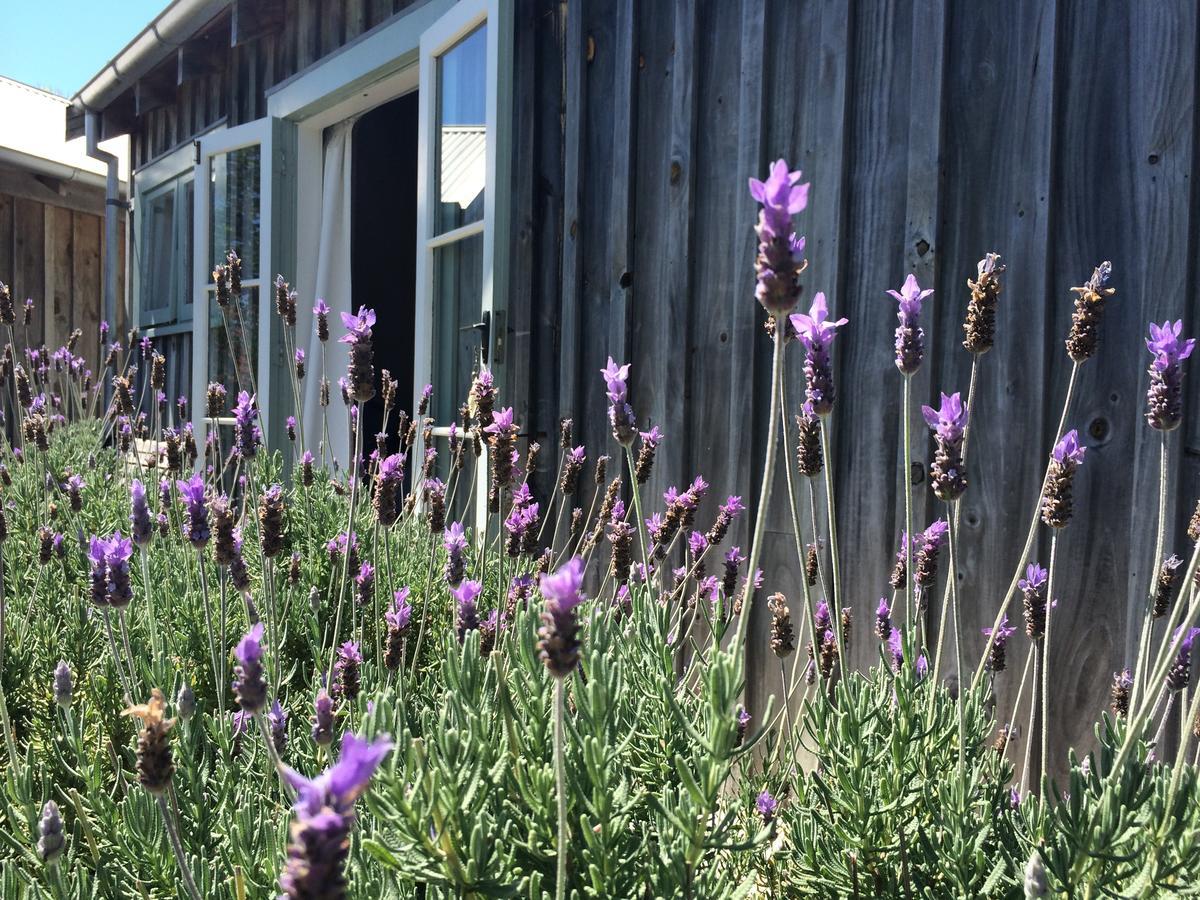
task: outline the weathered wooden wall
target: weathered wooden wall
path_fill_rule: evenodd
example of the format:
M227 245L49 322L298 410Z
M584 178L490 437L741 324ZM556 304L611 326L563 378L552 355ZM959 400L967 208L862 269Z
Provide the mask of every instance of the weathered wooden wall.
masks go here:
M519 4L515 90L513 325L531 353L530 429L552 444L559 415L571 415L591 455L618 450L606 430L600 369L608 354L633 364L632 399L642 422L659 424L667 434L651 486L654 494L700 473L714 485L701 521L727 493L756 496L765 443L770 347L752 291L754 208L745 181L782 155L812 179L811 204L801 220L811 264L805 287L826 292L837 314L849 317L835 350L840 398L834 421L836 493L845 590L858 622L852 659L860 666L876 658L868 627L904 523L899 440L901 382L890 355L896 305L883 292L912 272L936 290L924 320L930 354L915 386L921 402L967 386L970 358L960 346L966 280L985 251L998 250L1008 265L995 349L981 361L971 449L971 485L962 503L959 582L967 656L974 659L1016 563L1066 388L1070 365L1062 346L1071 311L1070 291L1103 259L1113 260L1118 298L1108 307L1100 352L1082 368L1069 426L1079 428L1090 450L1077 486L1076 517L1060 539L1058 617L1051 663L1055 695L1053 745L1086 744L1115 669L1130 662L1133 623L1152 572L1157 441L1142 419L1148 357L1142 339L1147 319L1181 318L1196 327L1197 187L1197 0L1135 4L1005 0L662 0L527 0ZM1188 424L1172 438L1168 552L1189 552L1180 522L1200 491L1200 411L1190 390ZM770 513L766 588L800 598L785 487L780 478ZM777 665L767 658L765 609L757 606L752 634L752 700L778 683ZM942 512L922 478L931 447L916 420L917 520L923 525ZM1017 637L999 689L1003 707L1014 692L1027 642ZM801 353L791 350L786 385L793 407L802 390ZM742 522L734 540L746 546L749 522ZM1036 556L1045 562L1049 544L1043 535Z
M35 301L35 314L27 334L30 345L44 343L52 349L62 345L74 328L81 328L85 336L76 349L97 372L99 348L96 342L103 295L104 222L104 188L55 183L19 169L0 165L0 279L10 286L14 300L20 305L27 297ZM124 243L121 239L119 267L124 272ZM125 323L117 321L114 334L120 334ZM119 278L118 295L123 291L124 275ZM19 344L26 339L18 327Z
M266 116L266 91L412 5L418 0L250 0L241 6L270 20L249 29L243 21L240 36L232 29L232 6L181 48L182 65L174 56L143 80L156 88L144 92L155 99L143 104L142 113L131 118L134 168L158 157L224 119L230 127Z

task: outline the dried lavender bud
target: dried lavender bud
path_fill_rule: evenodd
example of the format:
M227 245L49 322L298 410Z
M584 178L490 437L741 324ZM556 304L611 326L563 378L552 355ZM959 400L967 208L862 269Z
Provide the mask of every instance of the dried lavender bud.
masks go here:
M1078 441L1078 432L1073 429L1065 434L1055 445L1048 468L1044 495L1041 510L1042 522L1051 528L1063 528L1068 524L1073 510L1072 485L1075 473L1084 458L1086 450Z
M574 507L572 511L569 529L569 536L572 541L576 540L580 535L583 523L583 510L579 507Z
M124 711L123 715L132 715L142 719L142 727L139 733L136 758L138 778L144 789L152 795L162 795L170 785L174 769L169 734L175 720L165 718L165 700L162 690L153 688L149 703L132 707Z
M193 716L196 708L196 700L194 692L188 683L184 682L179 689L176 700L176 711L179 719L186 722Z
M1129 669L1125 669L1118 673L1115 673L1110 693L1111 707L1117 718L1124 719L1128 714L1133 680Z
M214 382L208 385L206 393L206 411L207 417L213 419L218 418L224 415L225 408L227 397L227 390L223 384Z
M1104 261L1097 267L1085 285L1071 289L1076 295L1071 327L1065 343L1068 354L1074 362L1081 363L1094 355L1098 344L1098 330L1106 299L1116 293L1115 289L1107 286L1112 272L1112 262Z
M594 470L594 484L598 486L605 484L606 478L607 465L609 461L609 457L605 454L597 458Z
M832 674L837 658L837 647L834 635L831 630L825 630L818 658L818 669L823 678L828 679Z
M277 484L264 491L260 498L258 512L260 540L263 555L268 558L276 557L283 549L284 538L283 531L284 527L283 518L285 509L282 486Z
M990 251L977 265L977 278L973 281L968 279L967 285L971 293L964 325L965 338L962 345L970 352L979 356L990 350L994 342L996 310L1001 287L1000 275L1005 271L1005 266L999 262L1000 255Z
M746 509L739 495L729 495L725 503L718 508L718 513L714 522L706 536L709 545L716 545L722 543L735 519Z
M559 490L565 497L574 494L577 489L580 475L586 460L586 452L583 446L572 448L567 448L564 453L562 474L559 483Z
M996 735L992 746L994 751L999 755L1004 755L1010 743L1017 738L1016 728L1006 725L1002 725L997 728Z
M39 858L48 866L56 864L65 846L65 838L63 832L63 824L57 805L52 799L44 804L38 827L38 834L37 849Z
M823 456L821 444L821 429L820 420L806 403L802 415L797 415L795 419L798 433L797 454L797 463L800 474L806 477L813 478L820 474L823 468Z
M298 551L292 554L289 567L288 576L288 583L293 588L299 585L301 578L301 573L302 556Z
M166 360L164 356L156 351L151 358L151 387L160 392L164 389L166 379L165 368Z
M610 573L616 584L622 585L628 582L633 562L633 542L635 530L632 524L619 518L610 523L607 536L611 546Z
M1178 556L1173 555L1162 562L1156 580L1153 600L1152 617L1156 619L1164 617L1169 609L1172 593L1178 579L1178 571L1183 562Z
M231 298L229 284L229 271L227 266L218 264L214 267L212 275L215 286L215 299L219 307L223 310L228 307Z
M805 578L807 583L810 587L815 586L818 578L819 564L818 547L816 543L811 543L806 546L805 573Z
M15 323L15 309L10 288L7 284L0 282L0 324L12 327Z
M794 631L785 596L779 592L768 597L768 608L772 616L770 630L770 647L777 657L782 659L791 655L795 648L794 637Z
M852 632L852 609L849 607L844 607L841 612L840 621L842 641L843 647L847 649L850 647Z
M389 369L382 369L380 374L381 378L381 398L383 406L385 412L391 409L395 406L396 396L398 389L398 380L392 379Z
M54 671L53 684L53 692L56 705L65 710L70 709L73 699L73 680L71 668L66 661L60 661Z
M234 531L235 525L233 511L229 504L229 498L219 493L208 506L212 516L212 556L221 567L231 565L237 552Z
M163 434L165 449L167 471L174 474L182 473L182 451L180 434L174 429L167 429Z
M375 578L375 569L369 562L363 562L354 578L355 585L354 594L355 605L360 608L364 608L370 605L374 596Z
M328 407L330 404L330 384L328 380L325 376L322 376L319 391L319 402L322 407Z
M32 298L26 298L26 299L23 305L23 312L22 325L26 327L31 324L34 310L34 304Z
M424 483L425 502L428 515L428 522L431 533L441 534L445 527L445 485L439 478L429 478Z
M1187 529L1187 536L1193 543L1200 542L1200 500L1198 500Z
M46 524L39 527L38 533L39 545L38 558L40 566L46 566L51 562L53 551L53 532Z
M530 441L527 448L527 453L525 466L526 478L536 471L537 460L541 450L541 444L535 441Z
M640 432L641 443L634 467L635 480L638 485L644 484L650 477L655 459L657 447L663 438L663 434L657 426L653 426L649 432Z

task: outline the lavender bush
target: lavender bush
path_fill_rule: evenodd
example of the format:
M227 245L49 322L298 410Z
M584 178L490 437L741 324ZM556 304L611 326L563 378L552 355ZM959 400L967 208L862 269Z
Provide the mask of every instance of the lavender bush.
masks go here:
M962 298L969 384L940 386L938 403L918 407L912 378L924 361L923 305L935 300L913 275L887 293L898 303L894 345L878 347L878 374L899 370L904 466L928 453L935 521L915 521L924 503L906 477L904 527L872 621L855 621L841 582L842 549L830 524L837 521L829 436L840 412L832 358L843 326L824 293L802 296L805 239L794 230L810 188L782 159L749 192L760 207L754 287L774 353L763 485L755 497L723 496L711 521L697 512L713 486L700 475L655 497L645 487L666 434L638 412L637 371L611 357L593 385L607 396L607 446L577 446L569 419L560 428L552 494L537 497L530 474L542 449L519 438L521 424L488 369L479 367L448 439L435 439L427 387L411 416L397 407L397 382L374 366L374 311L363 308L332 323L324 300L313 309L322 356L306 361L296 329L296 294L280 276L274 290L297 417L302 378L318 378L322 421L286 420L284 447L266 446L254 382L210 385L202 404L166 403L163 356L134 332L104 347L98 374L80 356L81 333L55 352L17 342L12 294L1 284L0 406L10 426L0 446L0 728L5 749L0 814L0 888L4 897L877 897L1186 896L1200 873L1200 808L1191 740L1200 694L1190 688L1200 600L1200 506L1190 529L1191 558L1167 557L1166 476L1191 341L1178 321L1149 325L1146 423L1162 441L1153 579L1132 602L1143 612L1138 654L1113 678L1111 710L1096 710L1096 751L1050 765L1044 722L1062 711L1045 662L1054 651L1060 534L1072 521L1076 476L1088 457L1070 425L1078 370L1094 356L1114 275L1105 262L1078 288L1066 348L1073 366L1053 444L1037 492L1012 579L970 599L996 614L979 660L964 658L957 585L959 502L971 489L973 399L995 331L1005 266L988 252ZM790 510L799 595L762 594L779 579L760 569L770 504ZM782 668L782 688L747 710L746 649L756 603L771 620L764 650ZM240 260L231 252L214 274L223 341L245 343L239 308ZM328 409L336 380L352 426L350 460L332 459ZM324 346L333 337L351 346L347 373L327 371ZM370 453L361 409L378 394L385 413ZM863 673L844 666L850 644L875 646L878 662ZM1000 678L1018 682L1016 707L998 711L992 689ZM787 366L803 366L804 397L784 395ZM771 496L778 467L785 469L787 497ZM1040 528L1049 535L1047 559L1032 554Z

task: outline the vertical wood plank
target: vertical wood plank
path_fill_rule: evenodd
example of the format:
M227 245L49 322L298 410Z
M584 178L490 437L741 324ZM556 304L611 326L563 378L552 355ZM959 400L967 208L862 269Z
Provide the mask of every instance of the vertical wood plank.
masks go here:
M1050 363L1042 347L1052 355L1061 354L1060 335L1047 329L1051 306L1065 302L1062 284L1047 289L1054 133L1056 4L1029 0L1010 6L987 3L969 14L950 4L947 45L942 233L937 244L941 274L930 310L941 338L932 358L941 382L960 389L969 379L970 355L961 347L963 318L968 295L965 283L986 251L998 251L1007 265L998 309L995 347L980 359L976 396L971 418L968 467L970 485L960 504L958 555L960 606L965 658L975 664L984 646L983 628L990 627L1022 551L1025 526L1035 504L1048 447L1043 439L1046 418L1056 416L1065 386L1049 381ZM1009 718L1028 645L1022 629L1009 647L1009 671L995 678L998 717ZM1019 602L1009 619L1021 628ZM982 184L973 174L979 172L995 173ZM1025 735L1013 750L1023 754Z
M563 154L563 226L561 256L562 288L558 378L560 403L559 415L579 417L579 386L580 308L582 304L582 245L584 238L580 233L580 217L585 148L582 140L586 111L586 78L587 66L584 27L584 10L580 1L562 3L565 18L562 51L563 102L561 116ZM591 449L593 457L599 452L597 445ZM581 421L579 441L585 433Z
M367 29L367 0L347 0L345 12L345 38L347 42L356 37Z
M104 222L99 217L77 212L72 215L72 281L75 291L75 326L81 328L85 334L78 351L87 359L89 367L95 372L99 371L97 336L101 316L103 290L101 266L101 242ZM114 322L114 336L120 336L121 332Z
M0 193L0 280L11 287L14 275L13 256L13 228L14 198L9 195Z
M46 296L43 314L46 344L54 350L65 343L71 329L72 317L73 280L72 237L73 233L72 214L70 210L47 206L45 214L44 241L45 245L45 272Z
M27 298L31 298L35 305L35 314L28 330L29 346L36 346L41 343L44 333L41 309L45 301L44 243L45 207L36 201L17 198L14 205L14 270L12 287L13 299L19 306Z

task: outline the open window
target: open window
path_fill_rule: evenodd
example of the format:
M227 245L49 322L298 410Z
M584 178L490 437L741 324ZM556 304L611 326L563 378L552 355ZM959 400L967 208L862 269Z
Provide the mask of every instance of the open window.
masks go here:
M287 379L278 373L286 372L280 324L271 309L274 274L288 269L290 238L286 228L292 203L283 187L287 182L287 123L266 118L203 136L198 141L195 172L194 233L195 251L192 266L192 296L199 305L194 316L192 371L192 392L196 405L197 440L204 438L203 404L208 383L223 383L232 399L241 389L257 395L264 432L272 446L279 446L283 425L271 416L272 407ZM217 303L213 271L231 249L241 258L241 290L223 310Z
M486 365L503 385L507 337L504 255L507 233L508 128L510 101L511 21L509 3L504 0L462 0L422 34L420 45L420 96L418 152L417 297L415 319L414 409L423 384L433 384L432 415L437 436L444 439L467 395L473 372ZM476 475L483 480L486 467L479 466ZM482 521L482 503L475 515Z

